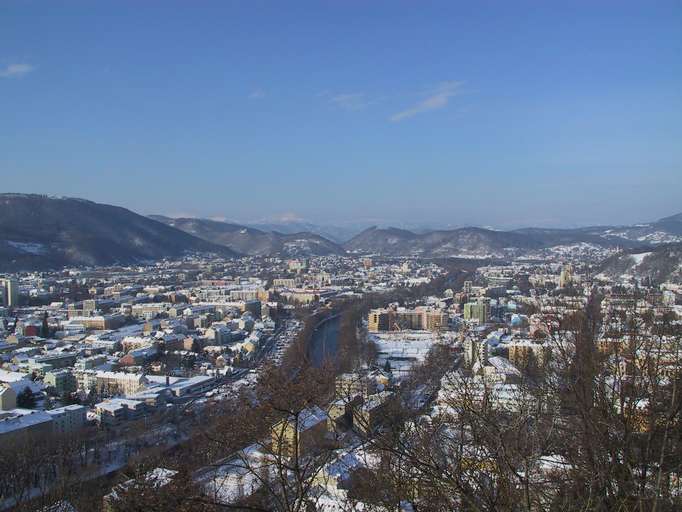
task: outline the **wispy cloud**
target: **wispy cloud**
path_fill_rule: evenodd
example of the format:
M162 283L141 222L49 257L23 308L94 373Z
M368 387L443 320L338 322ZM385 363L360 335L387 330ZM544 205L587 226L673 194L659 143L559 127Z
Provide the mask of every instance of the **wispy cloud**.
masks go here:
M325 99L334 106L344 110L353 111L362 110L379 101L379 99L371 99L364 93L356 92L358 93L341 93L329 91L322 91L317 96Z
M329 101L335 105L346 110L361 110L367 107L371 102L367 99L363 93L342 93L329 96Z
M455 81L448 81L440 84L434 89L427 94L429 95L413 106L407 109L393 115L388 119L392 122L399 122L425 112L441 109L448 105L450 98L458 94L463 82Z
M10 64L3 68L0 68L0 78L20 77L36 69L32 65L23 63L19 63L17 64Z
M264 98L266 94L265 93L262 89L255 89L249 94L248 98L251 99L260 99Z

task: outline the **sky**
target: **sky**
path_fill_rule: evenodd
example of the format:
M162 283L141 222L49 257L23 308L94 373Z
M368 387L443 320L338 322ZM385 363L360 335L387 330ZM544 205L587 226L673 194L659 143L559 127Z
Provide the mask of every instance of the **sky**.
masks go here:
M649 221L682 211L682 1L574 1L313 1L4 1L0 2L0 190L77 197L124 206L140 213L196 216L254 222L286 216L330 224L354 223L564 227Z

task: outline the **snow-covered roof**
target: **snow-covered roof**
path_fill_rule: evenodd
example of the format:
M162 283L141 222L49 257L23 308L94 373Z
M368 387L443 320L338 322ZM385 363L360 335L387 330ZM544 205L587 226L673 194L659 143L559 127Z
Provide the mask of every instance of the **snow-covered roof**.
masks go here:
M298 417L298 426L299 433L310 429L322 422L327 421L327 416L325 412L317 406L313 406L301 411ZM289 420L293 423L293 417Z
M27 414L24 414L19 408L8 412L12 413L17 412L17 414L0 420L0 434L4 434L33 426L38 424L52 421L52 416L43 411L31 411Z

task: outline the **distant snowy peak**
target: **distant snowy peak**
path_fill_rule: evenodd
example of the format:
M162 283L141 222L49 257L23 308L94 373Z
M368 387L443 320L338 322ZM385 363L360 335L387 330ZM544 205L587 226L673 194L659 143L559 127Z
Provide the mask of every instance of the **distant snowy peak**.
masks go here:
M340 255L345 253L344 249L333 241L311 232L299 231L292 233L284 233L277 231L268 231L246 226L213 220L194 218L171 218L157 215L150 217L207 241L222 245L242 254L254 256L272 256L297 257L322 256L335 254Z

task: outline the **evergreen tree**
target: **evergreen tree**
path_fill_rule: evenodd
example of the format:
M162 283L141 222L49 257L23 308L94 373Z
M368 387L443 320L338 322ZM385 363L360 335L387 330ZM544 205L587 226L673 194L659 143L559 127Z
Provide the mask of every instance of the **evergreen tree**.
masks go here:
M32 392L29 387L25 387L23 391L17 395L17 406L21 408L32 409L36 404L36 400Z

